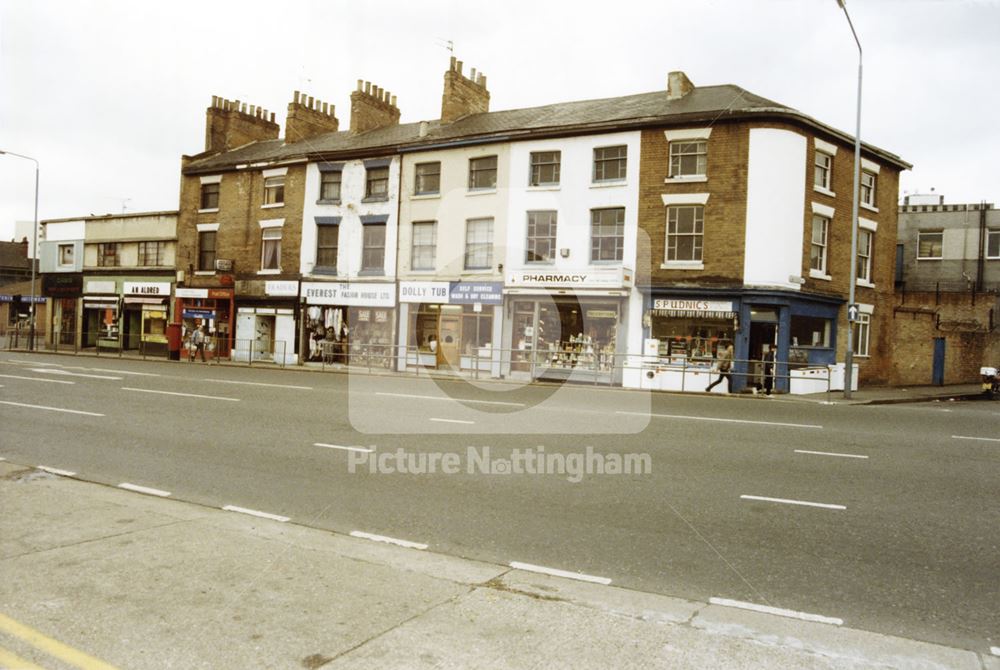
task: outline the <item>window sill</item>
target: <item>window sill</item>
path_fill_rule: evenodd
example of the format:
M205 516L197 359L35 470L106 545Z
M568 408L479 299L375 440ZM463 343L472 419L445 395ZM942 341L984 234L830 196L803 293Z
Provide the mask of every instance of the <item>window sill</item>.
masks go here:
M523 265L526 267L551 267L555 265L555 260L554 258L550 260L535 260L533 261L525 260Z
M440 192L434 192L432 193L426 193L414 194L410 196L410 200L425 200L440 199L441 195Z
M597 182L593 182L590 186L591 189L605 188L609 188L622 187L627 186L627 180L616 180L615 181Z
M363 203L388 202L389 200L388 196L380 196L378 197L366 197L361 200L362 204Z
M875 289L875 284L866 280L860 279L856 279L856 286L861 287Z
M694 175L690 176L668 177L664 179L664 184L674 184L697 183L704 183L708 181L707 175Z
M317 205L333 205L340 206L342 201L339 199L318 199L316 202Z
M490 265L486 267L472 268L471 267L463 268L462 273L465 274L477 274L490 273L494 270Z
M918 262L923 261L942 261L944 257L917 257L916 259Z
M280 203L265 204L260 207L263 209L270 209L283 207L286 203L282 202Z
M213 276L217 273L215 271L211 271L199 270L194 272L195 277L196 276Z
M818 193L831 197L836 197L836 193L819 185L814 185L813 190Z
M817 270L810 269L809 273L809 277L814 279L818 279L826 281L832 281L832 276Z
M468 189L465 196L471 196L492 195L497 193L497 188L489 188L487 189Z
M219 207L214 207L216 208L211 208L199 209L198 212L200 214L212 213L216 213L219 212Z
M317 266L311 269L310 274L324 276L329 276L334 277L338 276L337 268L333 267L321 266Z
M358 274L359 277L382 277L386 276L385 272L382 268L377 270L361 270Z
M660 269L673 270L704 270L704 265L703 261L666 261L660 264Z
M538 185L529 185L526 189L526 191L531 192L536 192L557 191L561 190L561 184L540 184Z
M860 207L864 209L875 213L879 213L879 209L876 207L867 203L859 202Z
M409 270L410 274L425 276L429 276L433 275L437 272L436 268L413 268Z
M261 269L263 270L258 270L256 274L261 275L280 275L283 271L280 269Z

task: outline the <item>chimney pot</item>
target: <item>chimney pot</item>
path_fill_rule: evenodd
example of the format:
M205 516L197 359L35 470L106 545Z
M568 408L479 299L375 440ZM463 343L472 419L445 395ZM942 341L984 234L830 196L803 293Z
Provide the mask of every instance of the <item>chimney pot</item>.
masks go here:
M308 101L306 106L310 108L313 108L313 104L314 100L313 96L308 96Z
M457 72L462 75L463 66L463 62L458 60L456 64L457 68Z
M456 57L451 55L450 60L450 68L449 66L450 71L455 71L456 67Z
M357 82L357 91L362 91L363 83L361 79L358 79Z
M275 123L275 114L276 113L272 112L270 114L270 121L271 123Z
M667 86L668 100L674 100L682 98L692 91L695 87L683 71L669 72Z
M322 113L327 115L328 111L328 103L324 102L322 104Z
M421 121L419 125L419 129L418 136L421 138L425 137L428 133L429 129L429 125L427 121Z
M366 81L364 83L364 92L367 94L371 94L371 90L372 86L370 82Z
M392 95L390 103L392 107L396 107L397 102L397 97L394 95Z
M476 77L477 73L476 68L471 68L470 79L474 81L476 81Z
M293 94L293 102L297 104L298 102L299 104L300 92L297 90L295 90Z

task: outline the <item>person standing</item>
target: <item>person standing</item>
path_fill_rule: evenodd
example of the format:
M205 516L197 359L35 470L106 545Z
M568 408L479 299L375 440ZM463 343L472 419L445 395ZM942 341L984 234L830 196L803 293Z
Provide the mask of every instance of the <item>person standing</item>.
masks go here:
M725 347L718 350L716 361L719 377L717 380L708 385L705 392L709 392L724 379L727 381L727 393L731 393L732 388L731 371L734 353L732 343L727 343Z
M192 363L199 354L203 363L206 362L205 351L205 337L204 326L197 327L192 335L192 342L194 346L194 350L191 354L191 361Z
M770 396L774 385L774 370L776 349L772 346L765 353L763 359L763 372L764 378L763 382L765 394Z

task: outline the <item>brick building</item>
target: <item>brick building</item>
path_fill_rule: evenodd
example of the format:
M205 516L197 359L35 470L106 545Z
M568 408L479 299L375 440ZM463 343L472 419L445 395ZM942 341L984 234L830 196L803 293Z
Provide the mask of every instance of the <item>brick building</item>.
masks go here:
M991 203L945 204L943 196L907 196L899 209L899 225L896 272L896 292L892 326L896 355L893 363L892 382L898 384L939 384L976 382L980 366L996 366L1000 358L1000 333L996 322L1000 319L1000 213Z
M536 352L527 370L585 368L592 373L609 371L609 381L636 387L658 377L660 367L676 359L703 365L721 337L735 341L737 359L759 359L766 349L775 349L782 367L822 367L843 360L848 273L852 262L859 263L858 301L863 308L857 346L862 381L884 381L889 369L885 308L892 290L898 172L909 166L895 155L865 144L859 260L849 259L853 138L803 114L734 86L695 87L683 73L671 73L664 91L490 113L485 76L462 74L462 63L454 60L445 74L441 119L402 124L394 96L362 81L352 95L350 129L341 131L332 106L295 94L282 140L273 114L216 97L208 111L205 153L183 158L178 260L185 277L177 292L179 316L207 319L222 336L257 351L283 351L286 361L328 356L347 361L353 347L428 348L419 363L464 368L466 350L503 349L493 374L509 375L515 352ZM450 304L451 283L479 282L489 295L485 313L475 305ZM446 335L460 344L450 355L428 347ZM466 315L477 323L474 337L462 330ZM416 299L426 290L439 297L423 302Z

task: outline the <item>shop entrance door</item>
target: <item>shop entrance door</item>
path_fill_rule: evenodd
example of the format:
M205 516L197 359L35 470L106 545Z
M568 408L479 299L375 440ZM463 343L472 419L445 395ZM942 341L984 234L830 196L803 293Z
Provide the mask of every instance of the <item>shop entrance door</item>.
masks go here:
M760 322L752 321L750 327L749 346L747 356L749 361L748 366L746 383L757 388L763 388L764 383L763 372L763 364L764 354L777 346L778 324L773 322Z
M255 330L254 357L263 360L269 360L272 358L274 335L275 316L258 316L256 318Z
M459 345L461 338L461 316L442 313L439 330L439 344L437 352L439 365L444 364L457 371L460 367L460 352Z

